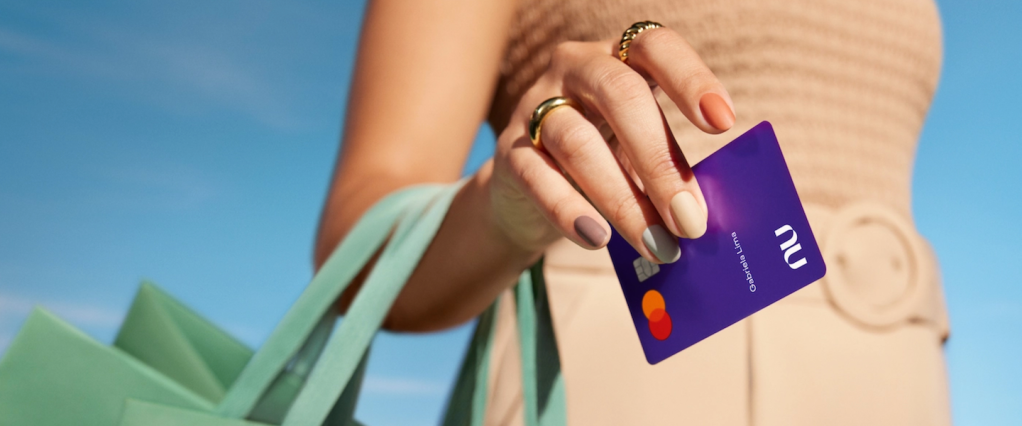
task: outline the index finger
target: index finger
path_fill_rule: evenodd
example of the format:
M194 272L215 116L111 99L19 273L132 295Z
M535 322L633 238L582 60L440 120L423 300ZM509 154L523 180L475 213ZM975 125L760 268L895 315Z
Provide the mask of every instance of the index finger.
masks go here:
M629 46L628 63L636 71L649 77L656 82L692 123L705 132L713 134L720 133L731 128L735 122L734 106L730 96L720 81L702 60L698 54L682 36L669 28L653 28L639 33Z
M571 64L564 76L564 89L566 93L582 101L588 110L597 112L609 125L620 142L626 157L641 182L642 187L672 233L687 238L699 238L706 230L706 207L700 189L687 161L675 141L649 86L639 73L604 52L582 50L578 59L564 61Z

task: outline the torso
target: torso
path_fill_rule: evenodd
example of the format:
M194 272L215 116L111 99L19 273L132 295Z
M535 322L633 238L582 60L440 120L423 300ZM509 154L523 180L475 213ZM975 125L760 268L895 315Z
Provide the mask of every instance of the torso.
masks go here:
M490 118L495 129L503 128L518 99L545 67L552 49L561 41L615 39L633 22L652 19L678 31L689 41L730 92L738 116L734 130L712 137L691 126L665 96L658 96L676 138L693 165L763 119L773 123L795 183L822 247L839 257L828 259L828 277L657 365L649 367L643 356L606 251L588 252L562 240L547 252L546 276L568 399L569 424L872 424L946 424L949 420L941 343L947 331L935 263L923 239L914 232L911 215L911 173L919 134L938 80L941 58L941 34L937 9L931 0L614 1L523 1L512 27ZM517 423L520 406L512 309L502 308L491 367L495 388L487 415L489 424ZM913 306L897 318L881 311L903 299ZM875 302L878 319L849 308ZM888 267L864 267L879 261Z
M773 122L802 199L834 207L853 200L869 199L886 204L910 218L911 171L918 137L938 80L941 60L941 31L936 7L931 0L741 0L719 1L695 0L639 0L551 1L523 0L513 24L490 117L495 129L503 128L519 97L544 69L554 46L565 40L597 40L617 38L633 21L655 20L681 33L726 86L733 99L738 119L734 129L716 137L700 133L664 98L662 103L678 140L691 162L695 163L763 119Z

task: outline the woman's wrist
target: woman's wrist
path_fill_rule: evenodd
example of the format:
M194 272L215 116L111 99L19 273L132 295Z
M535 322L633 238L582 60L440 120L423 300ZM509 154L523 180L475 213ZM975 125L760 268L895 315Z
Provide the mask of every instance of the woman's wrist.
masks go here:
M485 219L485 229L484 238L488 239L502 251L513 264L525 267L535 262L555 239L542 243L537 243L529 238L522 238L522 232L511 224L504 217L495 205L494 196L490 180L494 178L492 171L492 161L484 164L464 187L465 195L472 199L472 203L480 216Z
M494 208L491 199L490 165L486 164L461 187L432 243L393 306L384 326L392 330L417 332L439 330L465 322L479 314L526 269L538 260L545 248L528 248L517 242L499 223L500 211Z

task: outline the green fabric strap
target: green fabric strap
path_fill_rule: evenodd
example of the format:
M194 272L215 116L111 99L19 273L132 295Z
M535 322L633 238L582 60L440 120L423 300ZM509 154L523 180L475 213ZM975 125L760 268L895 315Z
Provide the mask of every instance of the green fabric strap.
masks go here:
M417 265L421 257L437 232L450 204L460 185L455 185L443 189L431 205L421 202L409 207L356 297L340 326L328 343L318 363L314 366L309 378L283 421L284 426L310 426L322 424L358 366L394 300Z
M549 426L566 424L566 408L565 393L558 352L543 273L543 259L523 274L515 293L521 354L524 407L524 417L526 426Z
M525 422L527 426L553 426L566 424L565 390L559 362L559 358L543 275L543 259L522 274L515 289L516 313L520 340ZM489 365L499 300L481 315L459 374L455 387L448 404L443 426L483 426L488 390Z
M474 333L467 350L452 393L448 402L442 426L482 426L485 418L489 372L489 364L492 342L492 337L496 321L497 308L499 304L499 298L478 319Z
M443 188L438 186L419 186L400 191L385 198L371 208L360 220L323 266L320 271L290 309L257 353L253 356L217 408L217 414L230 418L246 418L271 384L305 342L323 316L335 302L341 293L387 238L395 222L409 204L423 204Z
M426 185L407 188L386 197L368 210L343 240L255 355L153 286L143 286L132 328L122 330L118 340L127 351L102 346L41 310L32 314L0 365L0 424L70 424L109 425L118 420L122 426L165 425L248 426L279 424L286 426L360 426L352 417L365 372L369 347L391 306L436 235L461 185ZM564 424L564 390L542 272L542 262L521 274L515 293L522 351L525 411L527 426ZM487 402L489 366L499 305L496 301L479 319L444 419L443 426L482 426ZM380 254L340 325L336 327L336 299L376 253ZM228 386L218 406L214 402ZM154 338L163 345L151 345Z
M282 422L283 426L318 426L325 423L336 424L330 415L336 404L345 405L333 415L351 416L360 386L368 349L392 304L436 234L460 185L422 186L405 189L383 199L367 212L330 257L258 352L254 355L217 408L217 414L229 418L247 418L290 361L309 375ZM564 425L566 419L563 381L540 262L521 276L515 292L522 353L526 422L528 426ZM490 355L498 305L496 301L480 318L444 418L443 426L482 426L486 407ZM323 347L320 335L334 302L384 243L383 250L339 326ZM310 340L317 340L315 350L307 350ZM315 362L310 371L306 370L308 362Z

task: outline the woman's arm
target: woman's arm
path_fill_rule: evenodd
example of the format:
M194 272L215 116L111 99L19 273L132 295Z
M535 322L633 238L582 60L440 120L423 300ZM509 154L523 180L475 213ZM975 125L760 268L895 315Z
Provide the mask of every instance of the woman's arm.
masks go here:
M514 2L467 0L417 1L374 0L367 7L345 125L342 148L321 219L314 255L317 269L363 213L384 195L407 185L426 182L453 182L458 179L476 134L488 111ZM385 326L403 330L431 330L450 326L475 316L539 254L514 249L488 221L490 202L483 186L488 177L488 165L457 196L440 231L394 306ZM459 303L429 303L439 284L443 287L471 286L480 291L467 291ZM341 300L351 301L358 283Z
M711 134L725 131L735 123L731 97L680 34L666 28L645 29L632 40L627 64L617 57L617 41L563 42L553 51L547 69L521 97L506 127L500 130L495 154L455 197L443 224L389 313L384 326L405 331L433 330L459 324L478 314L556 239L564 237L587 249L600 249L608 243L611 225L649 262L672 263L681 256L676 237L696 238L705 233L707 210L699 185L666 124L649 84L659 86L695 126ZM322 219L316 257L318 266L368 206L392 190L414 183L455 181L489 102L512 6L453 1L440 3L412 2L397 4L389 0L372 3L367 14L340 161ZM549 113L542 127L543 149L534 146L526 132L534 107L554 95L578 100L583 111L563 107ZM606 124L616 137L608 144L597 128ZM341 297L343 307L358 289L360 279Z

